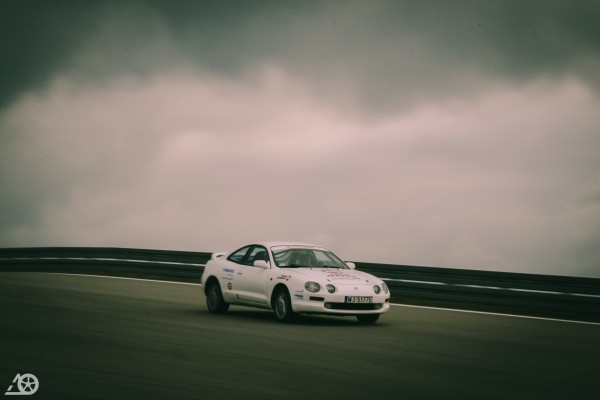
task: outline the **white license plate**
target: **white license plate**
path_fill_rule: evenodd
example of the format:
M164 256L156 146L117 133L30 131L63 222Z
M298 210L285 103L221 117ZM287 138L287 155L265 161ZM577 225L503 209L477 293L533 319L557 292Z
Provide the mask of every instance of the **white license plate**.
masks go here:
M346 296L345 298L345 302L348 303L373 303L373 297L371 296Z

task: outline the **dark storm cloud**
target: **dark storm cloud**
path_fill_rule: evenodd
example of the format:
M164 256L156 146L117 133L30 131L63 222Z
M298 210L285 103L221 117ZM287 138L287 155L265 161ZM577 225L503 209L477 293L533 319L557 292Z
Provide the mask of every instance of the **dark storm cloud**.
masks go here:
M2 2L1 44L4 61L1 67L0 108L23 91L43 85L64 68L91 80L105 79L114 74L151 74L154 70L178 66L183 61L221 75L239 75L258 69L266 62L276 64L310 81L319 81L324 94L347 90L346 94L359 97L373 108L401 106L432 96L451 96L458 92L477 91L482 82L491 78L524 81L543 75L575 74L598 88L600 83L599 67L600 7L595 1L564 2L560 1L499 2L467 1L380 1L374 2L292 1L115 1L93 2L61 1ZM101 33L104 42L93 41L93 45L104 47L103 58L97 64L77 62L77 54ZM146 57L137 57L146 50Z
M81 2L47 1L2 1L0 5L0 47L2 55L0 65L0 110L25 90L34 90L46 84L59 69L64 68L70 54L85 42L88 32L96 23L96 17L93 12L89 14L85 12L87 7Z

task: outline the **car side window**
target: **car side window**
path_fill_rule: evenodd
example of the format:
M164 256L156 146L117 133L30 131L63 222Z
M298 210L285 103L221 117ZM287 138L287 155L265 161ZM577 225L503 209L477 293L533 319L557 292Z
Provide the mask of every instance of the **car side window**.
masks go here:
M232 253L227 259L227 260L238 264L242 264L247 252L250 248L250 246L246 246Z
M243 263L246 265L252 266L255 262L253 261L262 260L269 262L269 258L268 253L266 248L262 246L254 246L250 251L250 252L247 257L247 261Z

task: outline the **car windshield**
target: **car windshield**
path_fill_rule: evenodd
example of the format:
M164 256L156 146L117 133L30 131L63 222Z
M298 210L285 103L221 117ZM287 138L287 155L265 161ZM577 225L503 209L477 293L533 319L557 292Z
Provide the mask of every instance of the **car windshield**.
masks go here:
M271 248L274 260L277 267L284 268L296 268L300 267L313 268L334 268L347 269L349 268L345 263L332 253L324 249L311 247L276 246Z

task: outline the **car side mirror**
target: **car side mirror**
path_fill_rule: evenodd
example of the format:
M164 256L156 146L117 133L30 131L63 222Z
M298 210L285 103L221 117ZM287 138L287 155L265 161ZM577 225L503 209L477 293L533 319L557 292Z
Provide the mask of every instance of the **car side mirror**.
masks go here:
M349 268L353 270L356 269L356 265L352 262L346 262L346 264Z
M253 264L254 267L256 267L264 269L269 269L269 264L267 261L263 260L255 260Z

